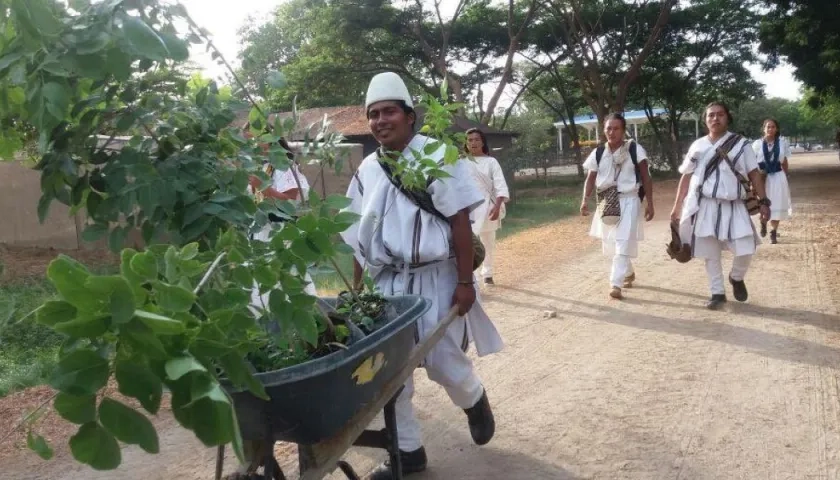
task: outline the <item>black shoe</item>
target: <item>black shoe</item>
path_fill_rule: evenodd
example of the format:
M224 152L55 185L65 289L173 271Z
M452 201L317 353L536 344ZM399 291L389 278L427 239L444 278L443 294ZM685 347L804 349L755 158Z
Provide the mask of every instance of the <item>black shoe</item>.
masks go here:
M771 240L771 244L776 244L778 243L777 239L777 235L778 235L776 230L772 230L770 233Z
M493 438L495 431L495 422L493 413L485 390L478 402L472 407L464 410L468 418L468 422L472 438L477 445L485 445Z
M745 302L748 298L748 292L744 281L735 281L730 276L729 281L733 288L733 295L735 299L741 302Z
M721 308L727 301L726 295L720 294L713 294L708 303L707 301L706 307L711 310L717 310Z
M407 475L415 473L419 473L425 471L427 467L427 457L424 447L411 452L405 452L400 449L400 456L403 475ZM391 480L394 478L391 470L390 461L388 460L376 468L369 476L369 480Z
M491 277L487 277L484 279L484 283L488 285L493 285L495 284L493 278Z
M760 232L761 238L766 237L767 233L767 224L764 222L761 223L761 228Z

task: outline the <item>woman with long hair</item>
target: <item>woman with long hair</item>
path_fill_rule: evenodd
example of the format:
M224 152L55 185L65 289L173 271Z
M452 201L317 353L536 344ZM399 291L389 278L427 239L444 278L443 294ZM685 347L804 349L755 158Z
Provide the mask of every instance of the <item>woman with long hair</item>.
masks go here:
M474 157L475 161L473 171L473 175L480 190L484 196L485 201L471 213L472 227L474 233L478 235L485 249L485 258L482 264L481 273L485 283L490 285L494 284L493 275L493 261L496 239L496 232L501 226L501 221L505 214L505 204L510 196L508 187L503 172L499 163L495 158L489 155L489 148L486 136L480 129L472 128L467 131L467 152Z
M790 146L787 140L781 136L779 123L775 119L769 118L763 122L763 138L756 141L751 145L759 162L759 167L765 179L766 193L771 202L770 228L770 237L772 245L777 243L779 221L790 218L792 214L792 204L787 176L788 172L788 159L791 155ZM767 222L761 222L761 236L765 237L767 233Z

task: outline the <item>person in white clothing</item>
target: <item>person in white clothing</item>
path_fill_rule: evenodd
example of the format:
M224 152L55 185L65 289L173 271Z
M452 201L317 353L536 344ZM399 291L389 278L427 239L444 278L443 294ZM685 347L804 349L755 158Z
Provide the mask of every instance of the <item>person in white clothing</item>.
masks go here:
M723 250L730 250L735 256L729 278L735 299L742 302L748 300L748 292L744 280L754 253L761 242L745 203L746 193L741 181L748 178L759 198L761 219L765 221L769 216L770 201L766 198L764 185L753 150L742 136L727 131L733 119L727 106L721 102L713 102L707 106L704 116L709 133L691 145L679 170L682 174L670 219L679 223L679 234L682 242L692 246L693 257L705 259L711 297L706 306L710 309L720 309L727 300L722 270L721 255Z
M365 103L369 127L381 147L363 160L352 178L347 194L352 203L345 209L360 216L357 222L341 234L345 242L355 249L354 284L360 286L365 269L383 295L420 295L431 301L431 308L417 322L419 339L426 338L455 305L461 314L425 358L423 364L429 378L444 387L451 400L465 412L472 438L479 446L488 443L495 433L495 421L486 392L466 351L472 339L479 356L495 353L503 348L501 338L482 307L475 286L472 235L469 216L471 211L483 203L483 196L476 186L466 159L442 167L450 176L429 182L425 192L428 203L423 208L402 190L384 157L414 159L414 152L426 152L433 139L413 133L416 116L408 89L396 73L386 72L372 77ZM410 377L395 404L400 456L404 474L416 473L426 469L427 460L419 423L413 410L414 380ZM369 478L379 480L392 479L388 462L377 468ZM438 149L428 155L442 165L446 147L441 143Z
M263 189L261 179L253 175L249 176L249 191L259 199L270 198L281 200L287 200L295 204L299 204L307 199L310 188L306 178L300 170L291 148L285 140L281 138L277 143L286 150L290 165L288 169L284 171L277 170L267 162L263 167L271 180L271 185ZM269 217L270 222L252 236L254 241L269 242L272 229L280 227L285 220L279 215L273 212ZM257 287L252 290L252 304L261 309L267 309L270 291L260 295ZM309 295L318 296L313 280L308 272L304 277L306 284L304 291ZM297 180L294 178L297 173Z
M496 240L496 232L501 226L501 222L505 214L505 204L509 199L509 191L503 172L499 163L494 157L489 156L489 149L485 134L480 129L474 128L467 131L467 149L475 160L473 173L479 189L483 193L485 201L471 213L472 227L473 232L478 235L485 249L485 255L480 272L485 284L494 284L493 275L493 262Z
M780 126L774 118L764 120L763 127L764 137L752 143L752 148L758 160L758 165L765 179L766 193L771 203L770 223L771 227L770 234L771 244L777 244L778 228L781 220L789 219L792 214L792 204L788 180L788 160L791 155L790 145L787 139L781 137ZM760 235L764 238L767 234L767 221L762 221Z
M620 211L620 218L615 225L606 225L601 216L597 214L593 218L589 235L602 240L602 247L605 254L613 257L612 269L610 277L610 298L623 299L622 288L631 288L636 276L632 261L638 254L638 242L644 239L643 218L649 222L654 216L653 194L646 153L645 149L633 140L625 141L626 122L622 115L615 113L605 117L604 130L607 142L591 152L582 167L588 172L579 213L584 216L589 215L587 201L595 190L602 192L612 187L617 188ZM645 206L642 210L642 197L644 197Z

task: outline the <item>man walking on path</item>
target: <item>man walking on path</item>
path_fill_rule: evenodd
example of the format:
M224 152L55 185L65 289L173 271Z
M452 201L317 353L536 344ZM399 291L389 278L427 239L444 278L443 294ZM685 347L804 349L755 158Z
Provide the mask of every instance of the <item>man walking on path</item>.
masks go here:
M727 300L722 270L721 255L723 250L732 251L735 256L729 278L735 299L742 302L748 300L748 292L744 280L754 253L761 242L746 206L747 193L745 189L747 178L757 193L762 221L767 222L770 214L770 201L766 198L764 185L753 150L746 139L727 130L733 120L728 107L720 101L707 105L704 115L709 134L692 143L679 170L682 174L671 216L672 221L680 223L679 231L682 242L692 246L693 257L705 259L711 297L706 307L710 309L720 309Z
M414 158L412 152L425 152L433 140L414 133L415 114L411 97L401 78L394 73L386 72L373 77L367 93L366 109L370 130L382 147L362 161L349 186L347 195L353 203L346 210L361 215L359 221L342 234L343 240L355 250L354 283L360 285L365 268L383 295L421 295L431 301L431 309L416 322L420 339L429 335L454 305L458 305L460 315L424 359L424 366L430 379L444 387L452 402L464 410L473 440L480 445L488 443L494 435L495 421L486 392L466 352L472 338L479 357L497 352L503 347L501 339L477 298L473 268L473 249L469 213L484 201L476 186L466 159L441 167L451 176L429 182L426 191L432 205L420 206L398 187L400 180L392 174L383 156ZM410 377L396 403L399 448L404 473L416 473L426 469L427 460L419 424L413 409L414 380ZM385 463L370 476L372 480L391 479L390 467ZM439 165L443 163L445 148L443 144L430 155Z
M603 199L592 221L590 236L602 239L603 253L613 257L609 296L615 299L623 299L622 288L631 288L636 277L632 261L638 254L638 242L644 239L642 216L649 222L654 216L653 194L646 153L643 147L633 140L625 141L626 122L622 115L615 113L605 119L604 130L607 142L591 152L582 167L588 172L579 213L584 216L589 215L587 200L595 189ZM606 209L610 209L610 201L616 206L617 222L614 215L603 215ZM642 201L646 203L642 211Z

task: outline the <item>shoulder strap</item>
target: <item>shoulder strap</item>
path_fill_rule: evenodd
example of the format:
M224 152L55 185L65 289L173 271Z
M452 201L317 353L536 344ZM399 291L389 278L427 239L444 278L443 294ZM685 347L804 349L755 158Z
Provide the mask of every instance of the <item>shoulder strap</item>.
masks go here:
M596 165L600 166L599 165L605 150L605 144L600 144L596 149Z
M631 140L628 148L631 159L635 169L636 181L639 182L641 178L639 165L637 159L637 146L636 142Z
M421 209L443 220L448 222L448 218L435 208L431 196L427 190L410 190L403 185L397 176L393 174L391 167L386 162L381 159L381 152L377 151L378 155L378 163L394 186L410 200Z
M717 147L711 147L715 150L713 156L706 166L704 174L704 182L709 178L719 166L721 162L725 159L728 161L728 154L743 137L737 134L733 134Z

